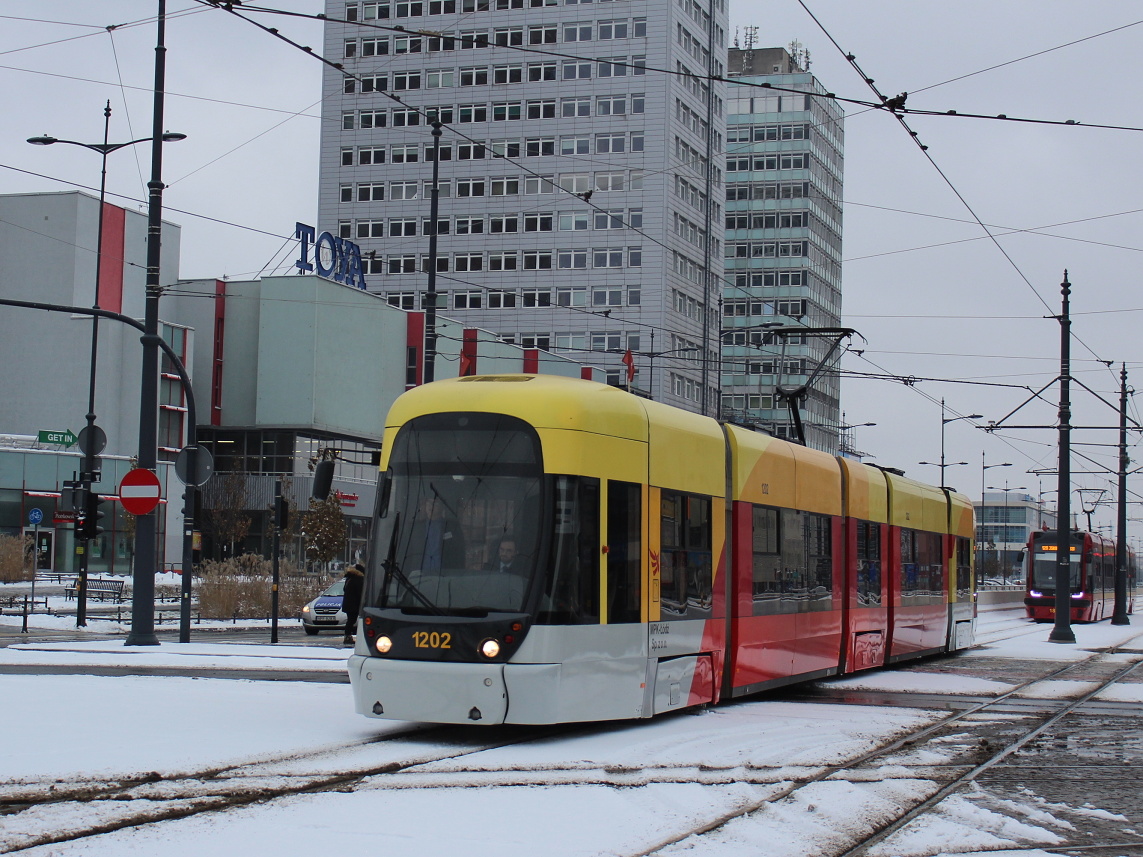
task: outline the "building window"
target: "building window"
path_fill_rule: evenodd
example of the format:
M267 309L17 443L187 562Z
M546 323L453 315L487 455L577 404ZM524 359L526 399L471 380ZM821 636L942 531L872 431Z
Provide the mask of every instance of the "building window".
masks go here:
M533 63L528 65L528 81L535 82L549 80L556 80L557 71L555 62L546 62L544 63Z
M459 70L460 80L460 86L464 87L467 86L486 85L488 82L488 69L482 66L480 67L463 67Z
M457 197L459 198L478 197L485 196L485 179L459 179L456 181Z
M522 306L526 308L545 307L551 306L551 289L524 289L522 293Z
M525 154L530 157L545 156L549 156L554 155L555 142L555 138L530 138L525 140Z
M595 249L593 252L593 268L617 268L623 266L623 256L624 254L622 249Z
M562 69L562 79L566 80L587 79L591 78L592 62L576 61L564 61Z
M523 70L523 66L519 64L495 66L493 70L493 83L500 85L522 82Z
M499 46L518 46L523 45L523 28L516 27L510 28L498 28L494 30L494 43Z
M494 102L492 106L492 117L493 121L512 121L521 119L521 106L519 102Z
M455 234L459 235L476 234L484 234L484 219L471 217L457 217L455 220Z
M517 233L519 230L519 216L515 214L510 215L500 215L489 217L489 232L492 234L506 234Z
M524 232L549 232L553 231L554 223L554 216L550 213L538 213L536 214L525 214L524 219Z
M394 73L393 78L394 90L398 91L405 90L421 89L421 73L416 71Z
M556 305L564 307L584 307L586 304L586 288L567 287L567 288L556 288Z
M562 116L566 118L590 116L591 106L591 98L566 98L562 100Z
M419 161L419 147L415 145L393 145L391 153L391 162L395 164L408 163L415 163Z
M592 38L593 26L591 22L575 22L563 24L564 42L579 42L590 41Z
M417 235L418 220L414 218L404 218L402 219L392 219L389 223L389 237L408 237Z
M558 32L556 26L535 26L529 27L528 36L528 42L530 45L553 44L557 44Z
M392 182L390 186L390 200L413 200L418 198L419 183L414 181L408 181L406 182Z
M628 38L629 24L626 19L617 19L613 20L603 20L599 22L599 39L603 40Z
M554 118L556 114L556 106L554 100L536 100L527 102L527 118L531 119L548 118Z
M576 231L587 230L589 227L589 214L586 212L560 212L558 216L558 225L560 231Z
M581 194L587 192L591 187L591 178L590 174L584 173L564 173L560 175L560 185L561 189L570 193Z
M517 294L513 291L489 290L487 294L489 308L504 309L516 308L517 303ZM515 264L515 259L513 259L513 267Z
M513 271L517 269L518 256L516 251L506 251L504 252L490 253L488 260L488 270L493 271Z
M596 154L621 153L625 151L626 143L626 135L621 133L619 134L600 134L596 135Z
M482 293L478 290L472 290L470 291L455 291L453 294L453 305L454 309L480 309L482 305Z
M557 266L561 269L587 269L587 249L571 249L557 251Z
M388 258L387 274L407 274L416 273L417 269L417 259L416 255L407 255L403 256L392 256Z
M483 253L459 253L454 255L453 260L453 270L459 272L473 272L483 270Z
M386 162L386 152L384 147L361 147L358 151L358 164L364 165L382 164Z
M524 270L550 270L552 267L552 251L525 251L523 254L523 266ZM529 306L526 302L524 305Z
M358 239L369 238L380 238L385 236L385 222L381 220L373 221L367 220L357 221L356 227Z
M487 104L471 104L458 106L458 121L461 123L486 122L488 117L487 108Z
M610 115L626 115L626 96L604 96L598 98L596 104L596 109L597 115L605 116Z
M546 194L553 193L555 187L554 176L548 175L539 175L537 176L526 176L524 193L527 195Z

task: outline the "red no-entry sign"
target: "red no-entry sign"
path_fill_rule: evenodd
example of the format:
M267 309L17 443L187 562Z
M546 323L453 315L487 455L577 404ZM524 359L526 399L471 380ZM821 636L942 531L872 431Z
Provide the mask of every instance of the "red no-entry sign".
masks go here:
M137 468L128 472L123 478L119 487L119 498L124 510L133 515L145 515L152 511L159 503L161 496L161 484L158 478L152 471L141 468Z

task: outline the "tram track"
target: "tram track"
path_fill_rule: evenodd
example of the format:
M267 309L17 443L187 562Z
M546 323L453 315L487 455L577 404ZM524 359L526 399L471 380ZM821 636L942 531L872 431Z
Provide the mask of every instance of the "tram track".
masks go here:
M113 782L98 784L94 781L61 787L53 781L15 783L0 791L0 821L4 822L0 854L16 853L40 846L76 842L100 835L210 813L216 813L303 794L351 789L369 778L394 774L410 768L571 733L584 727L521 728L505 727L496 730L500 740L475 742L472 729L452 726L414 726L407 730L309 752L266 757L169 776L152 773L118 778ZM350 765L339 770L287 771L307 762L335 765L337 756L347 756L368 748L387 745L397 748L396 756L371 764ZM408 741L458 745L435 751L425 748L414 753L401 753L401 743ZM42 822L46 813L68 818L69 829L46 832Z
M643 850L630 853L625 857L649 857L701 846L704 837L713 836L733 824L785 803L793 803L800 793L820 784L842 781L855 784L876 783L897 779L930 784L931 792L896 814L862 826L868 827L854 841L840 844L831 853L836 857L864 857L891 836L997 766L1051 729L1054 725L1136 671L1143 663L1143 657L1136 658L1073 699L1031 699L1029 709L1013 714L1002 706L1039 683L1057 680L1068 673L1088 667L1106 655L1118 653L1136 643L1138 638L1130 644L1097 651L1082 660L1053 668L1046 673L1025 680L993 698L973 704L903 736L891 738L876 747L836 765L825 767L809 777L788 779L782 786L720 815L672 835ZM963 742L962 758L943 765L912 763L899 757L901 753L918 755L936 742L949 739L951 730L971 730ZM1017 734L1004 740L997 749L995 732L1018 725ZM1143 833L1137 841L1128 844L1143 853ZM888 764L895 768L888 776L882 768ZM989 714L997 714L1002 720L990 721ZM948 755L948 746L939 749L942 756ZM1034 723L1021 724L1030 717Z

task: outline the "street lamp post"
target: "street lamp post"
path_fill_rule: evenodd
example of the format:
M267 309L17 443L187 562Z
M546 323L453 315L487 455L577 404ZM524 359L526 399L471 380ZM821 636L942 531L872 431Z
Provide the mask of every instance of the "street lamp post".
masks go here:
M29 144L46 146L60 143L82 147L99 153L101 157L101 173L98 204L94 293L92 309L99 310L99 292L102 279L102 266L108 154L139 143L153 141L151 137L116 143L109 143L109 125L112 112L109 100L104 107L104 134L102 143L86 143L44 135L26 139ZM89 497L93 484L102 481L97 461L100 443L97 439L95 404L97 370L99 315L93 313L89 367L88 404L86 419L87 429L81 480L84 497ZM86 626L86 602L90 549L87 533L77 531L82 548L76 591L77 605L77 627ZM163 133L160 138L166 143L185 139L187 135L179 133Z
M1013 466L1008 462L989 465L985 463L985 453L982 449L982 470L981 493L980 522L980 537L977 552L978 561L981 568L978 572L978 578L983 574L983 562L985 541L984 532L985 506L985 493L986 471L991 468Z
M940 487L946 487L945 474L945 470L947 466L956 466L968 463L966 462L958 462L951 465L946 464L945 443L945 428L949 423L960 420L968 420L981 419L983 415L977 414L972 414L946 418L946 407L944 398L941 398L941 444L940 461L938 465L940 469ZM928 462L919 462L922 464L932 464Z

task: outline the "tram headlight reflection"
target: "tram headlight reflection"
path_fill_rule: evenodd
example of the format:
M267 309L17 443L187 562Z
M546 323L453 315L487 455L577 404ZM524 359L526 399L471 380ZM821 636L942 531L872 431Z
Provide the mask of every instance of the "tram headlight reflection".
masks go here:
M376 650L380 654L385 654L389 652L392 647L392 640L387 636L383 635L378 637L375 643Z
M485 640L480 644L479 649L480 654L489 659L494 658L500 653L501 647L498 640L490 638Z

